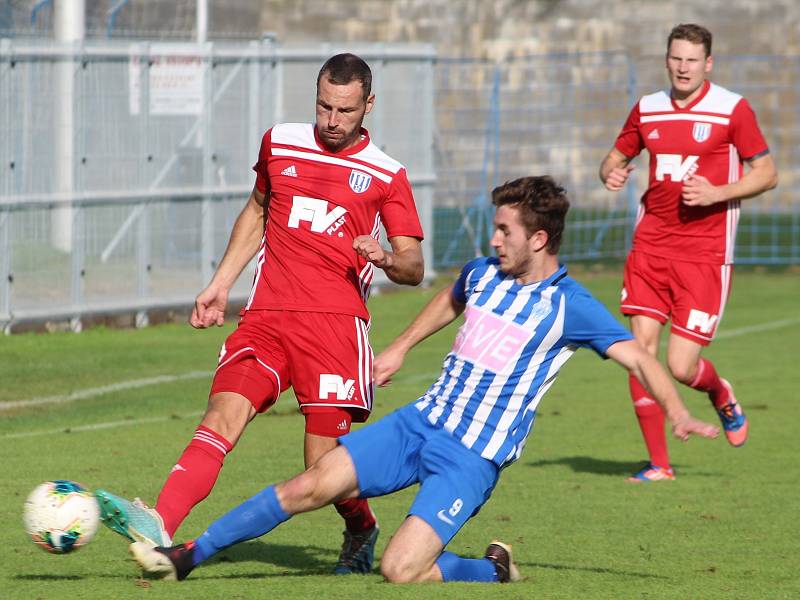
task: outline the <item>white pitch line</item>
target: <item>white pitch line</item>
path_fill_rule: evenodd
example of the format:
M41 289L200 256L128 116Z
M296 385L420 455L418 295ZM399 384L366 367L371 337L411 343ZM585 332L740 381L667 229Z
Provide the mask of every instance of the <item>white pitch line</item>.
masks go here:
M57 429L42 431L24 432L4 435L0 436L0 440L7 439L14 439L47 435L69 434L86 431L90 431L151 423L161 422L171 420L176 417L171 415L169 416L155 417L136 419L132 419L84 425L72 427L64 427ZM203 412L197 412L176 416L179 418L194 418L203 414Z
M131 381L95 388L91 388L63 396L54 396L29 400L0 403L0 410L8 408L67 402L94 397L112 392L183 380L198 378L209 376L209 372L192 371L181 375L163 376ZM71 427L64 427L53 430L15 433L0 436L0 440L59 434L69 432L87 431L143 424L171 420L173 416L164 416L93 424ZM794 325L800 323L800 318L790 318L740 328L722 332L714 339L733 338ZM422 380L435 378L439 373L417 374L399 378L403 383L414 383ZM186 418L199 416L204 413L191 413L179 417Z
M77 391L66 395L51 396L26 400L0 402L0 411L4 410L48 404L58 404L91 398L111 393L153 385L206 377L210 377L213 373L205 371L193 371L177 375L164 375L136 380L132 380L104 386Z

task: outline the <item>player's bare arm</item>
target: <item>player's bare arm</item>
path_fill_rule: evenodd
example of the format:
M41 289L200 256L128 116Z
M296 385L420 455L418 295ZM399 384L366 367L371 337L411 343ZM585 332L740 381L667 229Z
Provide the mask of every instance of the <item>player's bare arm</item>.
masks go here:
M397 284L417 285L421 282L424 274L424 263L420 241L416 238L407 236L396 236L389 239L392 251L386 251L374 237L367 235L362 235L355 238L353 242L353 248L359 255L379 268L383 269L389 279Z
M608 190L613 191L620 191L624 186L631 172L636 167L630 163L631 159L614 147L610 151L602 162L599 173L600 178Z
M392 375L401 368L406 353L417 344L452 322L463 313L465 306L456 301L453 296L453 284L437 293L434 297L423 309L409 326L382 352L373 361L373 378L376 385L381 386L388 384Z
M683 441L687 441L690 435L698 435L703 437L714 438L719 434L719 427L694 419L686 408L669 376L657 359L644 350L634 339L613 344L606 351L607 356L620 364L639 379L648 389L663 408L667 418L671 423L673 435Z
M720 202L750 198L758 195L777 186L778 180L777 170L771 155L767 154L748 162L750 168L739 181L730 184L715 186L705 177L697 175L691 177L684 181L682 189L682 200L685 205L692 206L706 206Z
M267 205L267 196L254 187L248 200L235 223L224 255L210 283L197 297L189 322L194 328L205 328L215 325L220 326L224 324L224 314L230 290L241 272L257 252L264 232L264 216Z

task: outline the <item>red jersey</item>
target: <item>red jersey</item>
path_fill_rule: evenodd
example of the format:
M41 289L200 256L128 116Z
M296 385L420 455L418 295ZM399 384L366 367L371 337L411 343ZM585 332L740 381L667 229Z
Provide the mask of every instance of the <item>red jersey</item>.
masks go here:
M648 188L643 195L633 241L636 250L658 256L686 261L728 265L733 262L735 235L739 217L739 200L702 207L689 207L681 202L682 181L695 174L705 176L714 186L737 182L743 173L743 160L750 160L767 154L769 150L750 105L743 97L705 80L700 96L684 108L678 107L667 92L662 91L643 97L633 108L615 143L615 147L627 157L633 158L646 147L650 155Z
M276 124L263 137L258 161L253 167L257 174L256 187L263 193L269 192L265 236L258 254L253 288L245 308L324 312L351 315L367 320L370 316L365 305L373 277L373 265L359 256L352 247L354 237L369 234L378 240L382 223L389 237L408 236L423 239L423 234L405 168L371 143L367 130L361 129L362 139L356 146L334 153L325 150L313 124Z

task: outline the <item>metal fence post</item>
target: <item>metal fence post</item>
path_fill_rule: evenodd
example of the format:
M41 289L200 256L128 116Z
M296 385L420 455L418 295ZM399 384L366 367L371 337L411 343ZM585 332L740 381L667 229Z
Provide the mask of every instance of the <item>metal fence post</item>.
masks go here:
M201 270L204 283L209 283L215 269L214 236L214 203L208 193L213 185L214 162L216 157L212 150L212 111L214 107L213 98L213 76L214 64L212 43L208 42L202 45L204 52L204 93L201 132L200 139L202 154L203 198L201 204Z

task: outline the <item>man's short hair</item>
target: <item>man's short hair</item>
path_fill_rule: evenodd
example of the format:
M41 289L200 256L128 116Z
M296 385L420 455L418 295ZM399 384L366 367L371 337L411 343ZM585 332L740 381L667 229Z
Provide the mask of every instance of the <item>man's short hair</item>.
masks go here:
M495 188L492 192L492 203L497 207L505 205L509 205L519 210L522 222L525 226L529 237L539 230L544 230L548 235L547 251L551 254L556 254L560 246L565 223L565 217L570 205L565 189L548 176L530 176L513 180Z
M323 76L326 76L327 80L336 85L346 85L354 81L360 81L363 91L363 98L366 102L371 93L372 74L370 68L365 61L356 55L349 53L343 53L331 57L325 63L320 70L317 80L317 88Z
M667 53L673 40L685 40L695 44L701 44L704 46L706 58L711 56L712 42L712 35L710 31L704 27L696 24L679 24L672 29L667 40Z

